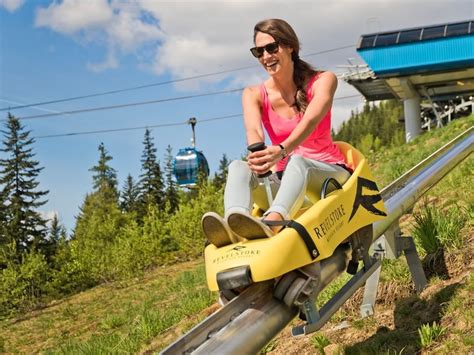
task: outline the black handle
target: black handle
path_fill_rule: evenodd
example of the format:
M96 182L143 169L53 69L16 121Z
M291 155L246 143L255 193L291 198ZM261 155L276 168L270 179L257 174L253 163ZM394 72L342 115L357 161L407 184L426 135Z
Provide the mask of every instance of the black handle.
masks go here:
M320 197L321 200L325 198L328 193L329 184L331 184L337 189L342 189L342 185L336 180L333 178L326 178L322 185Z
M254 152L258 151L263 150L267 147L266 146L264 142L258 142L248 146L247 148L250 152ZM270 170L266 172L266 173L258 175L259 178L262 178L270 176L272 173Z
M253 144L252 144L247 147L247 148L250 152L254 152L258 151L263 150L267 147L266 146L264 142L258 142Z

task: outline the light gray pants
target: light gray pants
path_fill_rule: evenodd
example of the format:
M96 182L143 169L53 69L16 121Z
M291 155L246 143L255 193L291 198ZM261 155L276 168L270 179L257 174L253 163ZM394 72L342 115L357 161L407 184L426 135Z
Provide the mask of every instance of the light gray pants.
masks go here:
M249 168L246 162L237 160L232 162L229 166L224 198L225 217L234 212L250 213L253 206L254 199L258 206L266 211L265 216L272 212L277 212L285 219L291 219L301 207L306 197L313 203L319 200L322 185L327 177L335 178L342 185L350 176L349 172L340 166L313 160L294 154L289 160L279 186L277 179L270 178L272 192L275 198L271 206L268 206L268 201L262 178L260 180Z

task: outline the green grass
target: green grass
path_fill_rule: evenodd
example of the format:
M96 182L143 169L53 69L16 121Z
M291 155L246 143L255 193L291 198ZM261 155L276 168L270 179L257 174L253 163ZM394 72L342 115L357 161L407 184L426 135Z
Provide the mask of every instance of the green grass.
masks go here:
M422 348L426 348L429 347L443 335L447 330L435 322L431 324L425 324L418 328L419 339L419 343Z
M466 208L455 205L446 209L441 209L435 205L430 204L425 200L420 210L414 214L415 223L413 227L412 234L426 253L433 254L442 249L449 251L457 250L464 246L464 239L460 231L465 227L469 220L469 214Z
M207 290L204 269L202 264L188 271L174 271L152 275L140 283L117 289L112 285L102 286L72 297L56 305L51 306L29 319L1 323L4 350L8 353L16 352L29 353L42 351L51 354L62 354L81 353L92 354L105 353L109 354L137 352L173 325L194 315L204 308L215 302L215 295ZM189 327L189 324L183 324L183 328Z
M382 270L380 279L382 282L387 281L396 281L402 283L407 283L411 282L411 275L407 264L405 258L401 258L397 259L384 259L382 263Z
M376 178L378 185L382 187L387 185L415 165L461 133L474 125L474 115L465 118L453 121L449 126L427 132L419 136L411 142L400 146L389 148L384 148L379 151L367 156L369 162L372 168L372 172Z
M331 344L331 342L324 334L320 333L316 333L315 335L311 336L310 340L310 344L319 352L317 353L324 355L325 353L324 348Z

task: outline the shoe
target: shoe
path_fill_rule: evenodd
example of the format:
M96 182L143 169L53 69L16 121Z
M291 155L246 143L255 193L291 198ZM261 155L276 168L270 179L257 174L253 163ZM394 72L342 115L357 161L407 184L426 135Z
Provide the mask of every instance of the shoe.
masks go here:
M232 234L232 232L225 220L215 212L208 212L202 216L201 223L202 229L209 242L217 247L221 247L232 243L236 241Z
M230 228L237 236L241 238L252 239L265 238L274 236L273 231L265 224L260 220L251 216L252 215L237 212L229 215L227 219L228 224Z

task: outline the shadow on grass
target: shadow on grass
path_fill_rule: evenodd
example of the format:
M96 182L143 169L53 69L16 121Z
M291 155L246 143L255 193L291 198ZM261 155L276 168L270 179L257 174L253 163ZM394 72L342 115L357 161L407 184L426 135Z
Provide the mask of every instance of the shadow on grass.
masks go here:
M418 295L414 295L396 302L394 313L394 317L395 329L391 330L386 327L380 327L374 335L363 341L345 348L345 354L378 354L382 353L387 354L399 354L400 352L404 354L412 354L419 353L421 349L419 342L419 338L418 329L424 324L431 324L436 321L439 325L442 315L443 307L454 295L460 284L456 283L442 289L435 294L428 300L421 299Z

